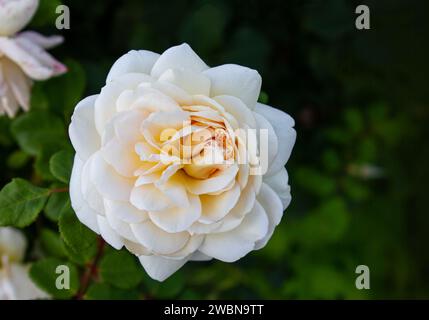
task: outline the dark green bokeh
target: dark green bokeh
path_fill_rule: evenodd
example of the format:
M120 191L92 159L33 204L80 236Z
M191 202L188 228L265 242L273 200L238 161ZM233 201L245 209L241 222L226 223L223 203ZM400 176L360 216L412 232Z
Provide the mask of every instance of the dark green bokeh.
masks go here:
M296 121L297 141L288 168L293 199L267 248L250 254L233 265L220 262L189 263L162 285L145 277L140 297L157 298L268 298L279 299L302 298L429 298L429 259L428 242L429 218L426 202L429 177L428 120L429 113L428 66L428 20L429 4L425 1L347 1L343 0L293 1L216 1L74 0L64 1L71 9L71 29L60 32L66 37L66 43L53 52L58 58L71 57L82 65L86 75L85 95L99 93L112 62L130 49L144 49L161 52L173 45L188 42L209 65L236 63L257 69L262 76L264 96L268 103L291 114ZM12 138L1 128L9 125L6 119L0 117L0 180L1 186L15 176L30 177L32 170L27 157L19 152ZM371 8L371 30L356 30L355 25L355 6L365 4ZM355 289L355 267L362 264L371 269L371 290ZM57 33L53 26L39 17L34 26L45 33ZM69 108L75 97L62 98L58 91L55 109ZM116 293L103 291L101 284L91 289L90 297L101 290L104 296L116 297Z

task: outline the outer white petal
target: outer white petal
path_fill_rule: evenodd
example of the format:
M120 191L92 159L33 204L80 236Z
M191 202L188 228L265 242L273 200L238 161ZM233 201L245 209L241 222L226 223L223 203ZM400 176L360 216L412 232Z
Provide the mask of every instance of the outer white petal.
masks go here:
M85 225L92 230L98 234L100 233L97 220L97 214L88 204L84 198L81 187L82 183L82 175L84 164L80 158L76 154L74 162L71 176L69 189L72 208L73 208L79 220Z
M257 196L257 201L263 206L266 213L268 217L269 222L268 231L264 238L258 241L255 246L255 250L263 248L271 237L273 233L275 228L280 222L283 215L283 205L279 197L267 184L263 183L260 192Z
M97 214L104 215L104 211L105 211L103 198L93 183L91 179L91 170L93 162L95 156L91 156L85 163L81 175L81 189L83 198L90 208L96 212Z
M123 240L118 234L115 230L113 230L108 221L105 217L99 215L98 214L97 219L99 226L101 235L106 242L113 247L118 250L120 250L124 245Z
M69 129L69 136L75 150L79 157L84 161L88 159L95 152L100 149L101 139L95 128L94 113L94 104L98 96L97 94L92 96L88 97L79 102L74 111Z
M117 113L117 102L120 95L127 90L134 90L139 84L153 80L147 75L139 73L128 73L118 77L113 81L109 82L102 88L101 92L95 102L95 122L97 130L101 136L106 125Z
M22 232L17 229L10 227L0 227L0 257L6 255L9 261L14 261L18 262L23 260L25 253L27 245L27 241L25 237Z
M294 120L290 116L284 112L269 106L259 103L258 102L254 111L258 113L268 120L274 129L279 142L279 146L277 155L275 156L267 173L266 172L266 177L274 174L281 170L285 165L289 158L296 140L296 132L293 128L294 124Z
M279 196L281 200L283 205L283 209L286 209L290 203L291 199L291 196L290 187L288 183L288 174L285 168L284 168L280 170L280 171L273 175L269 177L264 177L264 182L268 184Z
M156 53L150 51L144 50L132 50L127 53L119 58L113 65L109 72L106 82L109 82L121 75L128 73L140 73L149 74L155 62L156 62L160 55Z
M159 58L154 65L151 72L151 76L158 78L168 69L176 69L187 70L192 71L198 73L208 68L207 66L191 48L188 44L184 43L184 44L177 46L172 47L166 50Z
M196 94L209 95L210 91L210 80L204 75L200 73L193 72L189 70L173 69L169 69L160 76L159 81L165 81L170 82L183 89L188 93L192 95Z
M202 73L206 75L211 79L211 97L222 95L230 95L241 99L250 109L254 109L256 103L258 99L260 92L262 81L261 77L257 71L249 68L233 64L227 64L212 68L210 68Z
M197 251L193 253L190 258L190 261L208 261L212 260L212 257L206 255L199 251Z
M221 104L229 114L230 113L241 125L246 124L251 128L256 128L256 121L253 113L239 98L229 95L222 95L212 98Z
M176 252L180 250L186 245L188 241L190 236L187 232L171 233L166 232L161 229L155 225L150 221L144 221L146 222L135 224L131 224L131 228L135 236L143 246L159 254L167 255Z
M268 153L267 160L267 168L269 168L274 160L278 153L279 146L279 142L274 129L270 123L264 117L259 114L255 112L254 113L258 128L261 130L267 130L268 136L268 142L267 149ZM261 151L262 149L261 143L262 143L261 139L259 139L259 140L259 147ZM265 157L260 157L262 162L264 158ZM259 136L257 137L261 137L263 136Z
M150 277L158 281L163 281L169 277L183 266L188 260L188 258L180 260L167 259L161 256L154 256L156 255L148 256L143 255L138 257L143 267Z
M227 232L206 235L206 238L199 250L203 253L225 262L233 262L243 257L255 248L255 243L265 237L268 231L268 219L264 209L257 201L251 212L247 215L241 224L237 228Z

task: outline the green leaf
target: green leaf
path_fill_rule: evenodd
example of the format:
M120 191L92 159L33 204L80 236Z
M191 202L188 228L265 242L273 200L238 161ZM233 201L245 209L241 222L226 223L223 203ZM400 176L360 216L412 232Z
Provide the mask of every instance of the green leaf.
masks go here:
M63 121L58 117L46 112L40 111L34 111L25 114L16 119L12 124L11 129L12 133L22 150L28 154L36 156L43 150L47 149L51 150L54 149L58 150L67 145L66 131L65 130Z
M95 256L97 249L97 235L85 226L79 221L70 205L70 200L62 211L59 220L59 227L60 233L65 242L74 252L87 261L88 260Z
M29 274L34 283L40 288L55 298L61 299L65 299L70 298L76 294L79 288L79 280L78 271L75 265L71 263L63 261L59 259L53 258L47 258L38 261L32 264L30 269ZM62 275L57 268L60 266L64 266L68 267L70 274L70 289L57 289L56 284L58 277Z
M263 91L261 91L258 99L258 102L265 104L267 104L269 100L269 97L267 93Z
M51 256L53 256L59 258L63 258L67 256L65 246L58 233L55 232L49 229L46 228L42 230L40 237L41 244L44 251L46 253Z
M24 152L20 150L18 150L10 154L7 160L7 164L9 168L14 169L19 169L25 166L28 162L30 158L29 155Z
M56 20L58 16L56 12L56 8L63 3L59 0L41 0L37 11L31 22L30 26L35 27L41 27L49 25L49 26L54 25Z
M182 273L175 273L163 282L161 283L148 277L144 277L144 283L147 288L152 295L162 299L167 299L176 298L178 294L182 291L185 286L185 279Z
M43 82L36 82L33 87L31 93L31 99L30 103L31 107L31 110L48 110L49 108L49 104L48 99L43 89Z
M86 79L85 72L81 65L76 60L68 59L63 63L68 67L68 72L54 79L50 79L44 83L45 92L49 98L49 103L51 107L51 110L58 114L61 114L65 119L69 119L76 105L81 99L85 89L86 83Z
M29 225L34 221L42 210L46 202L49 195L49 190L44 188L37 187L25 180L18 178L14 179L0 191L0 225L5 226L13 226L21 228Z
M61 213L64 208L68 206L69 197L69 193L67 192L57 192L59 193L54 193L50 196L44 209L45 216L49 218L51 220L55 222L58 222Z
M137 263L136 259L132 255L125 251L115 251L108 254L103 257L100 263L100 274L103 280L119 288L126 289L133 288L137 286L142 280L144 275L142 271L142 267Z
M87 292L85 295L85 299L96 300L135 300L139 299L139 292L135 290L127 290L116 288L104 283L94 283L89 287Z
M308 167L300 167L295 172L295 177L298 184L305 189L312 193L316 195L322 196L326 196L332 194L335 190L336 186L335 181L332 177L324 174L312 168Z
M63 245L64 243L65 252L69 260L76 264L80 266L84 266L91 261L91 258L85 257L83 256L79 253L75 251L69 246L65 242L62 238Z
M345 110L344 117L346 125L350 131L354 134L358 134L359 132L363 130L363 121L364 121L361 114L359 110L354 108L349 108Z
M60 181L65 183L69 183L70 178L73 164L73 158L74 154L70 151L66 150L62 150L54 154L51 158L49 162L50 170L53 176Z

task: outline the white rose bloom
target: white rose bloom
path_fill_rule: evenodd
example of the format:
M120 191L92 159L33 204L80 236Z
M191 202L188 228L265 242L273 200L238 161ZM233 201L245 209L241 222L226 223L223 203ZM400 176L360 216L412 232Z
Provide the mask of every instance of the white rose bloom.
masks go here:
M81 222L100 235L114 248L120 249L124 246L138 257L145 270L152 278L163 281L189 261L217 259L227 262L237 261L251 251L264 247L274 231L291 199L288 175L284 167L289 157L295 141L294 120L284 112L257 102L261 86L261 78L257 71L233 64L209 68L186 43L167 50L161 55L145 50L131 51L116 61L108 75L106 84L99 94L84 99L76 106L69 130L70 137L76 152L70 186L72 206ZM256 135L249 135L248 145L240 134L240 129L265 129L268 133L267 172L263 175L252 174L252 169L248 163L239 160L245 157L247 146L257 147ZM208 154L224 161L205 161Z
M63 73L67 71L66 67L51 56L45 50L62 43L63 39L61 36L44 37L43 35L32 31L28 31L16 34L30 21L38 6L39 0L0 0L0 115L6 114L11 117L15 116L20 106L27 112L29 108L32 80L44 80Z
M29 266L21 264L24 257L27 244L24 236L18 230L8 227L0 227L0 300L25 300L49 298L46 294L37 288L30 279L28 273Z

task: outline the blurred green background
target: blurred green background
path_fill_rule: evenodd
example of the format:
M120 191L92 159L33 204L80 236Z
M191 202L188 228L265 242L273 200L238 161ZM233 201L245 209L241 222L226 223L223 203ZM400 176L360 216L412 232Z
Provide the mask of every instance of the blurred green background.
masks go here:
M23 127L23 115L14 120L0 118L0 187L16 176L30 179L37 184L45 184L52 180L45 167L51 155L57 150L70 147L65 130L74 105L85 95L98 93L113 62L130 49L146 49L161 53L170 46L186 42L210 65L236 63L258 69L263 79L261 100L287 112L296 120L297 140L288 168L293 200L267 247L231 264L215 261L207 263L189 263L162 285L144 276L142 284L125 295L124 290L101 282L88 293L88 298L216 298L326 299L429 298L429 216L426 202L429 177L429 108L428 65L429 49L428 2L403 0L352 1L340 0L229 1L225 0L210 1L84 0L62 1L71 8L71 29L58 31L54 28L56 0L41 0L41 6L30 27L46 34L61 33L67 41L52 53L70 67L70 74L37 85L33 88L32 116L45 119L36 130L58 124L58 133L48 146L37 152L28 151L10 127ZM355 29L355 9L358 4L367 4L371 11L371 30ZM371 272L371 290L357 290L355 267L367 264ZM51 229L49 213L36 222ZM29 236L37 234L37 226L29 226Z

